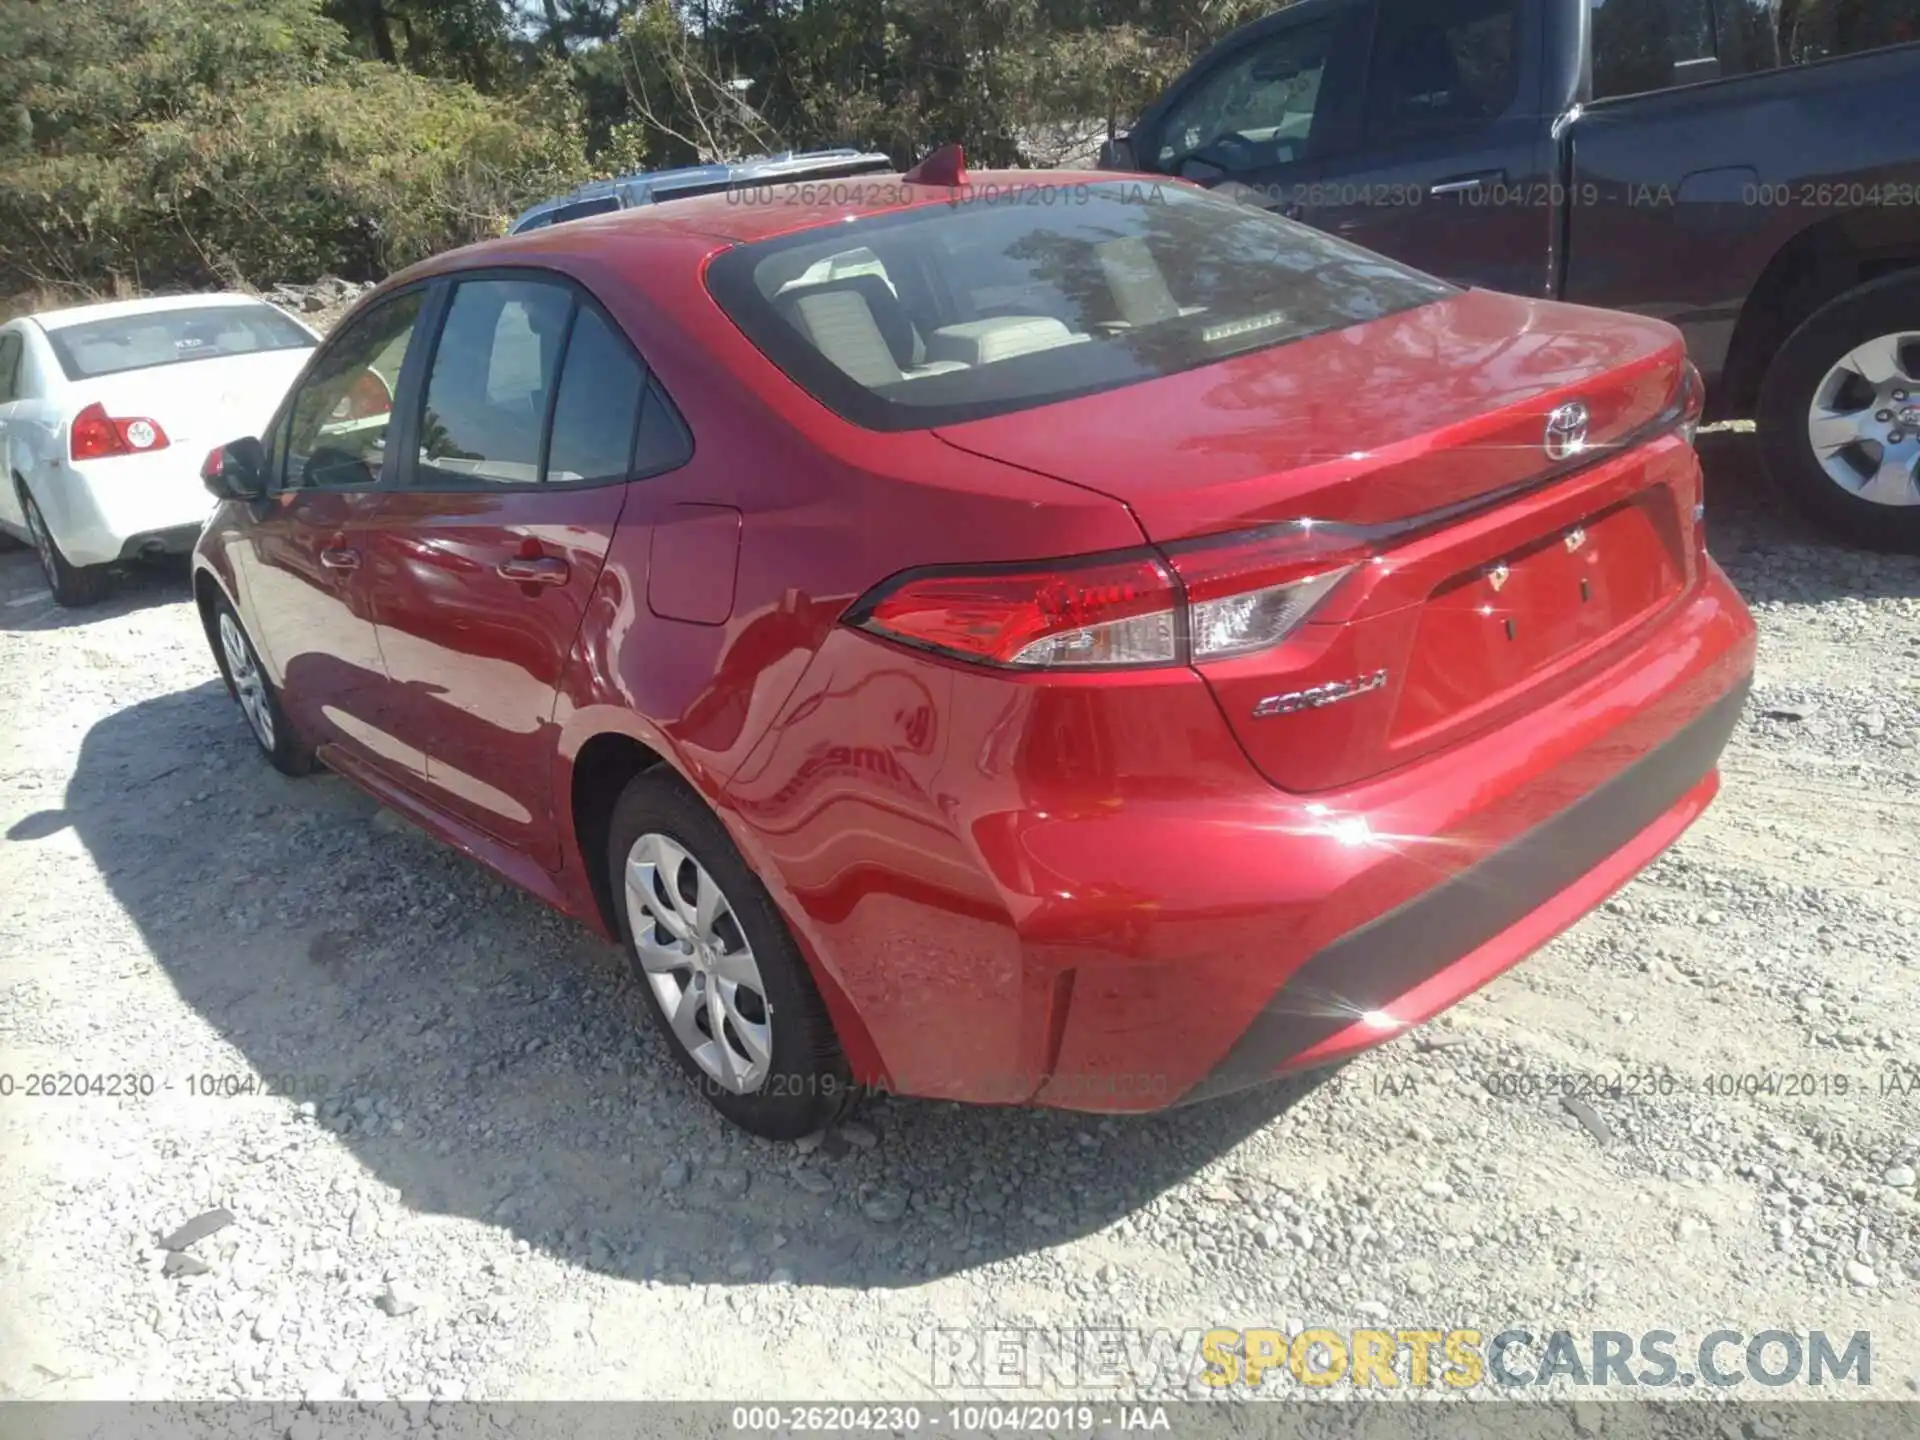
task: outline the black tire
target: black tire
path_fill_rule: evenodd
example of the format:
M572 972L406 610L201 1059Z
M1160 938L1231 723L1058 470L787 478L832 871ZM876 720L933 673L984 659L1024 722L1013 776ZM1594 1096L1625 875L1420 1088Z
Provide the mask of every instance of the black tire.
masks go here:
M241 709L243 722L264 757L279 772L295 779L309 774L317 767L313 750L300 738L286 712L278 690L267 677L248 632L233 607L222 597L215 602L207 634L219 671L231 697ZM244 698L223 644L222 622L230 622L259 682L259 693L269 719L270 737L262 732Z
M620 937L662 1038L698 1091L727 1119L752 1134L775 1141L795 1140L832 1124L855 1098L851 1078L827 1011L798 948L766 888L748 867L717 818L676 776L661 768L638 774L622 792L611 818L607 864ZM753 955L764 989L765 1010L772 1036L769 1070L753 1091L737 1094L709 1075L679 1039L640 961L625 892L626 862L638 839L651 833L669 837L718 883Z
M107 565L73 566L62 553L32 495L23 486L20 491L22 507L37 556L55 603L63 607L74 608L95 604L105 597L110 587L111 579Z
M1853 495L1827 473L1815 453L1807 419L1819 390L1832 369L1860 345L1900 331L1920 332L1920 271L1892 275L1849 291L1816 312L1786 340L1766 373L1757 406L1760 440L1770 478L1812 521L1836 537L1866 549L1920 552L1920 505L1887 505Z

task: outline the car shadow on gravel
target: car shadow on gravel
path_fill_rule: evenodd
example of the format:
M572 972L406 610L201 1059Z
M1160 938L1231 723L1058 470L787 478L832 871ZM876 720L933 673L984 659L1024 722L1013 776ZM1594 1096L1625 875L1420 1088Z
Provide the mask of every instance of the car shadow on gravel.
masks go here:
M55 606L33 551L23 547L0 553L0 632L67 630L78 629L156 605L176 603L190 594L189 562L186 556L169 556L131 562L115 567L112 587L100 603L72 609Z
M1865 601L1920 596L1920 557L1861 550L1828 537L1781 496L1766 474L1757 436L1750 431L1714 431L1700 436L1699 449L1707 479L1705 524L1710 551L1750 602L1819 605L1843 596Z
M235 1171L309 1124L324 1128L411 1213L449 1215L500 1228L548 1252L614 1276L686 1283L900 1286L1056 1245L1121 1221L1282 1115L1318 1081L1292 1082L1160 1116L1120 1119L891 1100L870 1102L851 1126L812 1151L753 1140L725 1125L688 1089L640 1007L646 1002L617 951L407 825L331 775L289 782L260 761L222 687L215 681L119 710L88 731L61 810L26 817L13 844L73 828L182 999L238 1056L205 1076L157 1076L174 1093L232 1090ZM359 1203L306 1190L287 1197L289 1224L302 1224L300 1206ZM250 1076L264 1077L286 1100L252 1097ZM309 1215L305 1223L348 1224L347 1215Z

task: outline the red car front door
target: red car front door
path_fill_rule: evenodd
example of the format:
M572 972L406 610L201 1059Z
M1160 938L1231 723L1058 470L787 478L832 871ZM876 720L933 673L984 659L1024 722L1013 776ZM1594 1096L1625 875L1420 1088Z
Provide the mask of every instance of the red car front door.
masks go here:
M357 318L328 344L299 382L271 437L272 493L247 528L248 544L235 550L250 628L274 672L298 733L403 782L420 771L420 756L392 733L388 712L390 685L382 664L369 598L363 526L392 470L388 439L394 393L426 299L425 287L401 292Z
M521 272L463 278L451 285L409 432L407 461L365 518L368 589L391 692L395 729L424 754L423 790L433 805L553 869L560 863L551 786L558 743L553 721L556 697L623 507L646 374L625 338L584 293L558 278Z

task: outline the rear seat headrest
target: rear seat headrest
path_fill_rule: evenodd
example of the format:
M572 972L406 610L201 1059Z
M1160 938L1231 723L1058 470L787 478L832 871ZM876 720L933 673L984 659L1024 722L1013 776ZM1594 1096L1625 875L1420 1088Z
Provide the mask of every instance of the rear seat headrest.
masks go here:
M810 298L839 294L854 295L863 302L871 322L890 353L894 366L902 372L916 365L916 336L910 317L886 281L874 274L858 274L792 288L777 296L777 302L795 312Z

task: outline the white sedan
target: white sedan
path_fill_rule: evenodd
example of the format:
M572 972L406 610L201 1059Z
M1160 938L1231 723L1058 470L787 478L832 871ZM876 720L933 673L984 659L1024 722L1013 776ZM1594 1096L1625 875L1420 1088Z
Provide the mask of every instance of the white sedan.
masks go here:
M0 329L0 530L35 546L55 600L64 606L89 603L104 594L109 565L126 558L190 551L213 502L200 481L200 466L211 448L239 436L259 433L318 342L316 334L285 312L249 295L215 293L89 305L16 318Z

